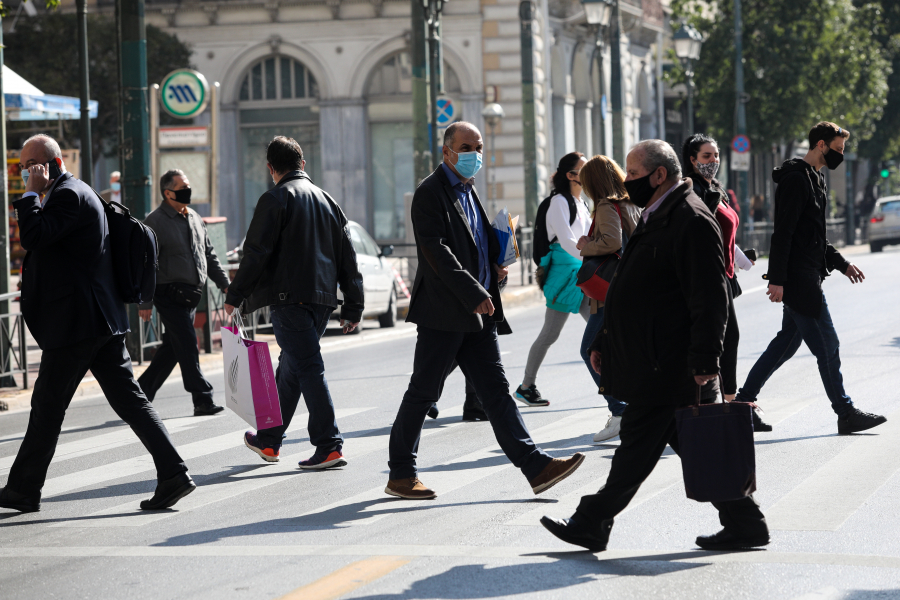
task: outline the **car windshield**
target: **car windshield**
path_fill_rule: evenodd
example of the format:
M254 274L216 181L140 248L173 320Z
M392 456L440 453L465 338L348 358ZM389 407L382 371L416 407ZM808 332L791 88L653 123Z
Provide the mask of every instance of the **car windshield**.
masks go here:
M895 201L890 201L885 203L881 205L881 212L896 212L900 211L900 199Z

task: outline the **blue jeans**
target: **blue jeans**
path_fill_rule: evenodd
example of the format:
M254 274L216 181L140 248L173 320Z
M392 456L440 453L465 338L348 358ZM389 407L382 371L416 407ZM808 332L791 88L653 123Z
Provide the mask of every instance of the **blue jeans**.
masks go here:
M342 449L343 438L337 426L334 408L324 373L324 366L319 342L324 332L333 309L327 306L312 304L290 304L271 306L271 318L276 339L281 349L278 366L275 373L283 421L282 426L258 430L258 440L265 447L279 447L297 408L302 394L309 412L308 429L311 444L316 447L319 454Z
M604 316L604 308L600 307L596 313L590 315L589 319L586 325L581 345L580 353L597 387L600 388L600 376L592 367L590 361L590 353L589 348L602 327ZM608 395L604 395L612 416L621 417L627 404Z
M783 320L781 329L752 368L743 387L737 392L736 401L755 402L763 386L776 370L794 355L800 346L801 342L805 343L817 360L819 372L834 412L840 417L846 416L854 406L850 398L846 395L840 370L839 341L826 303L823 297L822 309L818 318L801 315L785 304L783 311Z

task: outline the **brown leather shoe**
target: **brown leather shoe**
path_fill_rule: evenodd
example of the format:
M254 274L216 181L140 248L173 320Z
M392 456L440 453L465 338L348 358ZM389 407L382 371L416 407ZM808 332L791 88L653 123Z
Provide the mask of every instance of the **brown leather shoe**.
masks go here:
M433 499L438 496L434 491L428 488L416 477L412 477L407 479L393 480L389 480L385 492L386 494L406 499L418 500L423 499Z
M585 458L584 454L579 452L567 459L554 458L537 477L533 478L530 482L533 490L536 495L542 493L570 475L581 465Z

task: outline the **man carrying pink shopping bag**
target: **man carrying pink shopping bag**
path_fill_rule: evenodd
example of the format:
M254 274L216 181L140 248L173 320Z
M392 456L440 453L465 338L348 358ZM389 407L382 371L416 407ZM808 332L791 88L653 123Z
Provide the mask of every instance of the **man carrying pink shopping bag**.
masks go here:
M257 429L277 427L283 425L278 393L268 343L252 341L244 333L239 314L235 310L232 314L232 327L221 327L226 385L226 406Z
M282 423L270 425L255 415L257 432L249 431L244 434L244 444L267 462L279 462L282 442L302 395L309 413L308 428L309 439L316 449L312 457L299 463L302 469L324 469L345 466L347 462L343 454L343 439L337 425L334 408L325 377L320 341L332 313L338 304L337 289L339 285L343 295L341 318L344 334L353 331L362 319L364 297L362 281L344 213L329 195L314 185L305 171L302 150L295 140L279 136L268 143L266 159L275 187L260 196L245 239L240 267L228 290L225 307L230 316L238 306L248 313L269 306L276 341L281 349L275 379ZM223 328L223 347L229 333Z

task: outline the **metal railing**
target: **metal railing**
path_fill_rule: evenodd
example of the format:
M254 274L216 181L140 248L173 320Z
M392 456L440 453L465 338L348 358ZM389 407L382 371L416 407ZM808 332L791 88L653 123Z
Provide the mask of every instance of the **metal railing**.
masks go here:
M768 256L771 249L771 239L774 228L774 223L770 221L757 221L744 229L742 237L738 244L743 249L756 248L758 256ZM827 219L826 224L826 237L834 247L843 247L846 243L846 219Z
M533 283L533 270L532 266L533 250L533 239L534 227L523 227L519 226L516 230L516 240L519 248L520 256L520 285L524 286L527 272L527 281L529 285Z
M21 312L11 312L0 315L0 380L21 374L23 379L23 389L28 389L29 385L27 353L26 326ZM4 301L11 302L20 296L20 291L6 294L0 295L0 302Z

